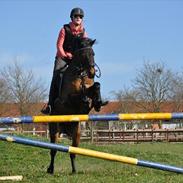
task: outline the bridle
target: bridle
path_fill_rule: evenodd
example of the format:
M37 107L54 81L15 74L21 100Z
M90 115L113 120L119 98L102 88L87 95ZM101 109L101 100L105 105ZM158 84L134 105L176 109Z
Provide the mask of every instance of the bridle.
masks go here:
M102 77L101 76L101 71L99 66L94 62L94 63L89 65L89 66L94 68L95 70L95 76L98 78ZM83 48L77 49L78 50L74 51L74 55L79 52L84 50L91 49L93 48L90 46L88 46ZM85 73L83 73L81 71L81 76L83 77L87 75L86 71ZM78 66L77 68L78 72L80 69ZM98 75L97 73L98 71Z

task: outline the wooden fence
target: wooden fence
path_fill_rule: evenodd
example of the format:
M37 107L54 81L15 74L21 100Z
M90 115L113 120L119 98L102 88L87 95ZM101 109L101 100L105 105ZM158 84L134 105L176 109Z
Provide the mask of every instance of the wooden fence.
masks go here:
M81 130L81 140L90 141L96 143L114 143L133 142L149 142L158 141L179 142L183 142L183 129L160 129L156 130L150 129L138 129L136 130ZM38 131L37 132L35 128L31 131L21 131L21 133L26 134L36 135L43 136L49 138L49 132L48 130L44 131ZM13 134L15 131L6 131L3 133L9 133ZM62 138L66 137L64 136L66 135L62 134Z
M109 142L113 143L128 142L144 142L159 141L178 142L183 142L183 129L161 129L157 130L149 129L145 129L143 130L93 130L93 134L91 137L91 141L94 142Z

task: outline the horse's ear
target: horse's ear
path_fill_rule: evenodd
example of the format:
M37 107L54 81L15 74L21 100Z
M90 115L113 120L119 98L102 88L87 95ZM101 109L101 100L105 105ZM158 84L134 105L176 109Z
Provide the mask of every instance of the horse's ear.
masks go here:
M93 46L95 44L96 40L97 39L95 39L91 41L90 45Z

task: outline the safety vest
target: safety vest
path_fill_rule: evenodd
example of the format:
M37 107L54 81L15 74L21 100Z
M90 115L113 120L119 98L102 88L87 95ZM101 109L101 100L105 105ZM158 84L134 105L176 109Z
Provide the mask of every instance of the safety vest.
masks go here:
M73 45L74 43L74 39L77 37L83 37L84 35L85 29L82 29L84 30L80 33L76 35L73 35L71 31L71 29L69 25L70 24L66 24L64 25L65 33L65 39L63 45L63 47L64 51L68 52L73 53L73 49L74 45Z

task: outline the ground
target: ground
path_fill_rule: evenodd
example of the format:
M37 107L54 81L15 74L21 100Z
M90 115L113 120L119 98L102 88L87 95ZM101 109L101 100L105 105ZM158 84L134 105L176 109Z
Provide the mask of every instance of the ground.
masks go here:
M179 174L146 168L114 162L82 156L77 156L76 163L78 172L72 176L71 171L70 160L68 154L59 152L56 157L55 170L55 175L46 174L46 170L49 163L49 150L15 144L4 142L0 142L0 176L17 175L23 175L23 182L32 183L32 182L41 183L57 182L82 183L94 183L103 182L107 183L116 182L114 183L123 182L145 182L152 183L157 182L176 183L183 182L183 175ZM152 143L130 144L124 144L102 145L100 146L93 144L81 142L80 147L126 156L133 157L138 159L157 162L181 167L183 163L182 149L183 145L182 143ZM63 144L69 144L69 141L64 141Z

